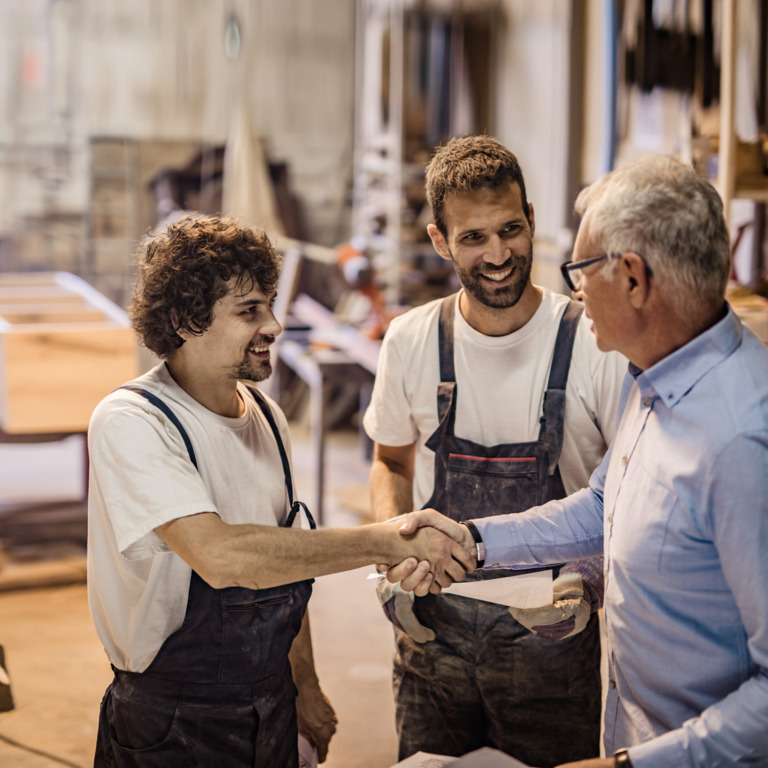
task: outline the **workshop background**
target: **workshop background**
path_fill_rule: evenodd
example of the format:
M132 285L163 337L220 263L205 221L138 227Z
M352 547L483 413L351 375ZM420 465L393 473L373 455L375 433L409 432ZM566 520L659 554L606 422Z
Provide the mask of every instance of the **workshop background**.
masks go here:
M423 168L434 147L454 134L492 133L519 155L536 213L535 281L564 292L557 265L569 257L576 225L570 209L578 189L612 167L645 153L666 153L690 161L717 186L726 204L735 255L729 298L746 323L768 343L765 225L768 196L768 3L757 0L47 0L0 0L0 665L0 765L24 768L91 765L100 698L111 674L87 612L84 559L87 458L83 442L89 414L101 396L156 362L135 343L124 311L134 276L132 249L141 237L187 210L232 213L264 227L286 259L276 311L286 330L277 348L276 375L263 385L279 400L291 422L298 490L326 527L370 522L367 482L371 448L358 427L374 376L379 343L393 314L457 289L452 268L433 253L424 228L430 219L423 192ZM317 580L310 609L318 671L341 721L326 764L330 768L387 768L397 761L390 676L392 637L364 569Z

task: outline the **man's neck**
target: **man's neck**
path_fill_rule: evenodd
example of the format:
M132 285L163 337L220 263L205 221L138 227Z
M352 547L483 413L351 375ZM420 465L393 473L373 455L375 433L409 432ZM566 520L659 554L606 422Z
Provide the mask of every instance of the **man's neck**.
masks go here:
M727 312L727 307L724 301L721 306L700 312L695 318L689 315L684 316L668 308L667 312L657 312L649 314L652 319L644 333L638 335L639 348L626 356L638 367L646 370L684 346L722 320Z
M178 351L166 360L166 366L172 378L187 394L207 409L218 415L231 418L242 416L244 412L244 405L238 393L236 379L224 378L220 375L214 378L201 374L197 368L192 366Z
M505 336L523 327L534 315L542 302L543 294L541 289L529 282L519 301L514 306L506 308L495 308L484 305L462 289L459 298L459 308L466 322L476 331L488 336Z

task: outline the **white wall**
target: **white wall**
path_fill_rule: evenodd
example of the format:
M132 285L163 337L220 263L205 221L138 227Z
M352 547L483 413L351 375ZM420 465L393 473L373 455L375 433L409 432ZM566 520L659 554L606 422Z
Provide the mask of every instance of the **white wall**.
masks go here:
M339 210L347 191L352 153L354 80L354 0L84 0L0 0L0 230L6 230L22 215L52 207L74 210L86 206L87 186L81 183L88 159L83 157L89 135L103 135L225 143L235 107L243 98L250 107L254 130L265 139L271 159L289 162L292 186L305 203L310 224L318 241L333 241ZM43 147L55 144L70 151L57 185L19 178L29 174L35 164L50 165L50 151ZM236 59L225 54L225 21L233 11L241 22L241 47Z

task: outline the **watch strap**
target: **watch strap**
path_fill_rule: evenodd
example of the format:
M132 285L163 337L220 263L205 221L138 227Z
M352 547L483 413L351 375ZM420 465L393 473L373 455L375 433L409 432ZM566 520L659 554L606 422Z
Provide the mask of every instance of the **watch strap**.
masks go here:
M477 568L482 568L484 565L486 555L484 542L480 533L475 525L472 521L461 521L461 524L467 527L475 543L476 549L476 554Z

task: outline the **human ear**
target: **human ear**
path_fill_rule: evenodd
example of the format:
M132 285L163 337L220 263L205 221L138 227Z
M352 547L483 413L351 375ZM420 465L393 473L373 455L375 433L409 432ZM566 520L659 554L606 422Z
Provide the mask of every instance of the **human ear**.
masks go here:
M186 341L190 338L191 334L186 328L179 328L180 324L178 314L175 310L171 310L170 317L172 326L175 330L176 334L184 341Z
M441 257L447 260L452 260L451 254L444 236L434 224L429 224L427 227L428 234L435 250Z
M622 255L621 264L622 276L626 282L628 294L630 302L635 308L639 309L647 302L651 288L650 281L650 277L644 261L638 254L631 252L627 252Z

